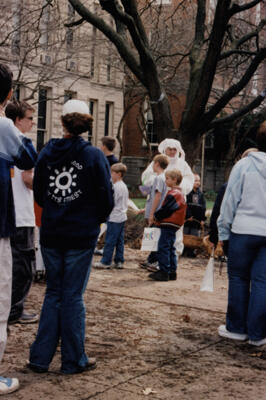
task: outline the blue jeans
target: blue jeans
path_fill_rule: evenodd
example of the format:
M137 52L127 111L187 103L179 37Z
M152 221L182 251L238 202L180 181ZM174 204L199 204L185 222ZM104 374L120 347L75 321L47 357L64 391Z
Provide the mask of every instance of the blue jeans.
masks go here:
M177 263L176 250L174 245L176 238L176 231L170 228L160 228L161 232L160 237L158 243L158 251L157 253L159 266L161 270L168 273L175 272L177 268Z
M247 333L251 340L260 340L266 337L266 237L254 235L240 234L231 233L229 241L228 262L228 275L229 281L228 304L226 322L226 326L229 331L236 333Z
M95 246L91 248L85 249L62 250L51 248L41 247L47 275L47 287L36 338L30 349L30 363L41 368L48 369L56 350L60 337L61 339L61 368L62 372L71 374L72 373L78 372L88 364L88 359L84 349L85 337L85 309L83 299L83 295L89 278L92 258Z
M124 263L124 228L125 222L119 223L111 222L107 222L107 229L104 248L103 255L101 262L106 265L111 265L114 251L115 250L114 262L117 263L119 262Z

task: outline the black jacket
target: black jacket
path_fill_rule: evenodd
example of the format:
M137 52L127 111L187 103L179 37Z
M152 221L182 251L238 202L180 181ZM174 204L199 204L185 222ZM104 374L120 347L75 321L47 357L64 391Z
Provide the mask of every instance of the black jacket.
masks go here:
M101 150L96 148L78 136L70 139L51 139L40 153L35 170L33 186L35 200L43 209L40 241L44 247L78 249L89 248L96 240L100 230L100 224L106 220L112 210L114 204L113 197L113 187L111 181L109 165Z
M193 217L193 219L197 221L190 221L186 221L185 226L193 227L198 229L199 227L200 229L200 224L198 221L205 221L206 204L205 200L204 195L200 189L195 190L197 191L192 190L187 196L187 206L186 219Z

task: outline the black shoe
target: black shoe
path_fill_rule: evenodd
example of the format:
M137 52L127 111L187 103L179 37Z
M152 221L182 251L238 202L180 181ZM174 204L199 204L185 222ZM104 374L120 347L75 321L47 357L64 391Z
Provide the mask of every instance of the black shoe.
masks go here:
M168 281L169 279L169 274L166 272L159 270L159 271L151 273L150 275L149 273L149 278L150 278L157 281Z
M79 367L78 371L72 372L65 371L61 369L61 372L65 374L76 374L81 373L95 369L96 369L97 365L96 358L92 358L90 357L87 365L83 367Z
M33 371L33 372L38 373L44 373L48 372L48 368L44 368L30 363L29 361L26 365L26 367Z
M176 272L170 272L169 275L169 280L176 280L177 279L177 275Z

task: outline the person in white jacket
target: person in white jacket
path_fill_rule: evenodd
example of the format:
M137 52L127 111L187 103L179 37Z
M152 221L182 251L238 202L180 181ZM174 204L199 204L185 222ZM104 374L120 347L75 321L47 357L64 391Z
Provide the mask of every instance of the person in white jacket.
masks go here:
M180 142L175 139L165 139L159 144L158 149L159 153L167 155L169 162L168 166L165 171L174 169L178 169L182 174L183 178L180 186L182 190L183 195L187 196L186 195L191 192L194 182L194 175L189 165L185 160L185 154ZM153 181L156 175L153 171L153 163L152 161L142 174L142 184L146 186L152 186ZM177 231L175 244L177 255L181 255L184 247L183 242L183 228Z
M219 241L224 244L229 240L228 255L228 275L229 281L227 314L226 319L226 325L222 325L217 329L220 336L242 341L249 339L250 344L258 346L266 344L266 206L266 120L260 127L257 134L257 146L259 151L250 153L235 165L231 173L221 207L221 211L218 220Z

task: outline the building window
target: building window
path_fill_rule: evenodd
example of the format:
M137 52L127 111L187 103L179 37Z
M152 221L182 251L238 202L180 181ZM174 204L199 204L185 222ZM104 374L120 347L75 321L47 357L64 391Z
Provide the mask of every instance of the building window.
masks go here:
M47 89L41 88L40 90L39 88L38 105L38 112L37 131L37 151L40 151L44 145L47 131Z
M68 27L66 31L66 40L67 50L69 51L73 49L74 32L72 27ZM75 18L75 10L70 3L69 5L68 3L68 23L70 23L74 22Z
M153 117L152 112L150 108L147 110L146 117L146 132L147 138L149 143L153 145L157 145L158 144L158 140L157 136L154 132L154 130Z
M50 7L49 3L45 0L43 3L43 8L42 15L40 21L40 45L43 47L41 48L47 49L49 40L49 32L50 12Z
M155 0L154 3L154 4L159 5L164 5L171 4L172 2L172 0Z
M90 66L90 74L91 78L93 78L95 73L95 48L93 45L91 53Z
M110 59L108 59L107 64L107 81L110 82L111 78L111 66Z
M14 6L12 18L13 20L13 30L11 42L11 51L13 55L19 55L20 53L21 30L21 6L20 4L16 2Z
M205 140L205 149L213 149L214 147L214 134L212 133L210 133L206 135Z
M14 85L13 94L13 99L19 101L20 99L20 85L15 83Z
M148 99L145 99L144 103L143 104L143 115L145 123L144 132L146 133L146 137L149 144L153 146L157 146L158 144L158 138L156 133L155 135L154 129L153 116ZM142 144L146 145L146 143L144 139Z
M113 103L107 102L106 101L105 110L105 119L104 132L104 136L111 136L112 131L113 109Z

